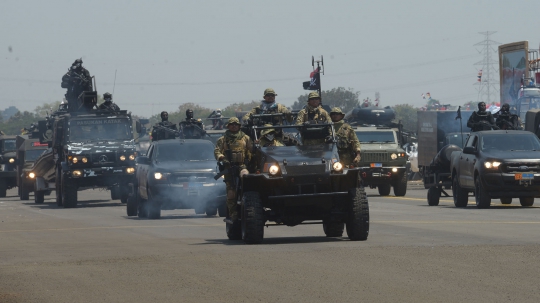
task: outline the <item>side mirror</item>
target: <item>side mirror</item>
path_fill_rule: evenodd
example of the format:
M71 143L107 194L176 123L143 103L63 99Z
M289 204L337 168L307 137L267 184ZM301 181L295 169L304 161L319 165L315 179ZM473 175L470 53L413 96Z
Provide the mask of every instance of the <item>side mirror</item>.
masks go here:
M135 159L135 160L137 164L148 165L151 163L150 159L146 156L140 156Z
M463 153L466 154L476 154L476 149L474 147L468 146L469 147L465 147L463 150Z
M136 131L139 135L140 133L141 135L142 129L140 121L136 121Z

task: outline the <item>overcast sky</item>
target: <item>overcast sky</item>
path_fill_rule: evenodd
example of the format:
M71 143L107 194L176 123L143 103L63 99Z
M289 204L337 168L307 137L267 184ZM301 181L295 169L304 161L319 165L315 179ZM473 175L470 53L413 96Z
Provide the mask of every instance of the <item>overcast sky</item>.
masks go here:
M98 93L112 92L115 75L114 100L123 108L145 117L163 110L175 111L181 103L192 102L211 108L221 108L235 102L245 102L262 99L264 88L271 87L278 93L277 101L289 106L303 93L302 82L308 80L311 69L311 56L324 56L325 74L322 78L323 91L341 86L361 92L360 98L373 98L380 91L381 105L409 104L420 107L426 103L420 96L429 91L434 98L456 106L478 98L476 82L477 70L483 67L473 65L484 58L474 45L486 39L478 32L497 31L491 38L501 44L528 40L530 48L537 49L540 41L539 28L538 1L457 0L449 1L420 0L366 1L294 1L241 1L237 0L219 1L126 1L0 0L0 110L12 105L22 110L33 110L37 105L62 99L66 89L60 88L61 77L76 58L82 57L86 68L96 77Z

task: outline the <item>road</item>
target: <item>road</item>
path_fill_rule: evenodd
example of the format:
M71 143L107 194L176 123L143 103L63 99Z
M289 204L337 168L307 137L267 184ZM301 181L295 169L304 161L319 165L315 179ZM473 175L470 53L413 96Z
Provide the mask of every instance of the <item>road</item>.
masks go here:
M321 225L306 225L294 227L270 227L265 230L265 239L262 245L248 245L227 240L222 218L197 215L191 210L162 211L163 218L159 220L140 219L126 216L125 206L109 199L109 191L90 190L79 192L80 206L74 209L57 208L53 194L41 205L19 200L15 190L8 191L8 197L0 199L0 302L360 302L540 302L539 276L540 268L540 211L538 207L522 208L516 198L510 206L504 206L494 199L492 209L477 209L473 204L474 198L469 196L470 206L465 209L455 209L451 197L442 198L439 206L427 207L425 188L411 183L405 197L380 197L375 190L368 189L371 220L369 239L363 242L352 242L345 238L325 238Z

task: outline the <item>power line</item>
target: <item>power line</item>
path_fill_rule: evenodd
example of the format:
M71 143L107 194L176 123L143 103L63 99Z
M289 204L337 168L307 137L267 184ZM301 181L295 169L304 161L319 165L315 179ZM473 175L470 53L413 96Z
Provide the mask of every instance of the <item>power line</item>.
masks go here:
M481 50L477 51L483 55L483 59L480 61L475 63L474 65L478 65L483 67L479 70L480 82L474 84L479 86L477 90L478 94L477 101L484 101L488 104L497 99L492 95L498 95L499 90L498 85L499 83L497 75L498 71L498 60L494 60L493 57L497 58L497 50L493 47L502 43L491 40L489 36L497 32L493 31L479 32L479 34L484 35L485 39L478 43L474 44L474 46L481 46ZM486 96L488 100L484 100Z

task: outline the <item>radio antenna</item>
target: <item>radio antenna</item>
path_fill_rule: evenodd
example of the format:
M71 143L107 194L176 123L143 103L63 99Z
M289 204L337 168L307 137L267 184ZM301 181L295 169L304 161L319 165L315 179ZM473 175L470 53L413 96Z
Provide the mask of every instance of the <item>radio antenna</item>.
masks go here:
M114 97L115 84L116 80L117 70L115 70L115 75L114 79L113 88L112 94Z

